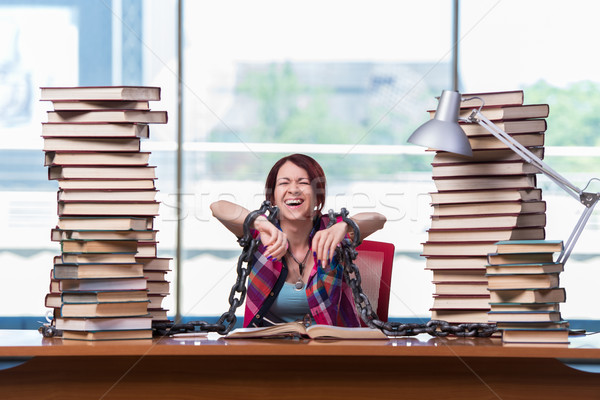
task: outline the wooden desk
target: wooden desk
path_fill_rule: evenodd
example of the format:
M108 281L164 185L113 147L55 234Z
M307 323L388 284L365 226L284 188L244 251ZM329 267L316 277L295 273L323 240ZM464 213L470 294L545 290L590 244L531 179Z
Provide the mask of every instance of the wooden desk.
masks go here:
M359 398L364 399L479 399L600 399L600 375L571 368L558 359L567 359L593 363L600 363L600 336L572 338L569 348L531 347L504 347L498 339L480 338L434 338L428 335L379 341L226 340L220 337L175 339L171 338L140 341L99 342L95 343L64 341L59 338L45 339L35 331L0 330L0 361L23 363L0 371L0 398L5 399L179 399L307 399L316 398L339 399Z

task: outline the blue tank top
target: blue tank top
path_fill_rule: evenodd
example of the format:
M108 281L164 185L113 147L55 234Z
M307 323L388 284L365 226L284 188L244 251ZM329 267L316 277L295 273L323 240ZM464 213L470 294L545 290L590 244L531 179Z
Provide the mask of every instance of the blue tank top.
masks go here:
M284 322L290 322L300 320L302 320L306 314L310 314L306 292L305 288L301 290L296 290L294 283L285 282L282 288L274 302L271 306L269 311L271 314Z

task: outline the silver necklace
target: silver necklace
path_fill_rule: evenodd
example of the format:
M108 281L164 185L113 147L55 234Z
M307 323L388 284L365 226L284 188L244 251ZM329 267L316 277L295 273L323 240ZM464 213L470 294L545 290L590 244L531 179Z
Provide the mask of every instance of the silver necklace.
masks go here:
M298 264L300 276L299 277L295 284L295 288L298 292L299 291L303 289L305 284L303 280L302 281L303 271L309 256L311 250L310 246L304 258L301 262L297 260L288 247L288 253L294 261Z

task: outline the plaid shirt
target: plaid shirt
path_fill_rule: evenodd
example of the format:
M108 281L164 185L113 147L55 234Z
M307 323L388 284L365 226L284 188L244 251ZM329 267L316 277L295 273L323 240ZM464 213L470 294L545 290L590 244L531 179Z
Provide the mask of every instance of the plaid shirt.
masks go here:
M322 324L355 327L360 326L351 289L343 279L343 267L339 263L336 256L333 260L326 268L318 267L316 258L306 286L307 299L312 317L317 324ZM287 268L284 264L284 260L271 261L264 256L265 248L261 242L253 257L252 267L249 277L244 320L244 326L261 326L268 325L273 322L265 318L268 314L269 309L277 296L287 277ZM310 237L311 239L318 230L326 229L329 220L328 216L322 215L316 222ZM253 237L257 237L258 231L252 230Z

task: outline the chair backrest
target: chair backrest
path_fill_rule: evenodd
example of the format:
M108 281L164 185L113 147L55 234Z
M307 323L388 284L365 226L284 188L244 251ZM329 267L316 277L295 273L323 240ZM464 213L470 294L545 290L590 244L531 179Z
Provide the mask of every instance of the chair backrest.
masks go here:
M360 272L361 278L361 285L364 293L368 296L370 303L380 320L386 322L388 318L390 291L392 273L393 261L395 249L394 245L390 243L365 240L356 248L358 254L355 263ZM361 319L361 324L364 324Z

